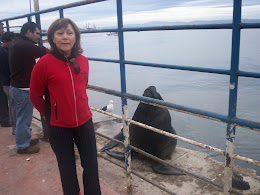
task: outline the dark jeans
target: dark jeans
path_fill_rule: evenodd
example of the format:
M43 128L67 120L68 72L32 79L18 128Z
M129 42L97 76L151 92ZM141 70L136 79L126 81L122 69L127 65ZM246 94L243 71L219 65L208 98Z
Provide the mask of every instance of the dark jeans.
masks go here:
M80 155L81 163L82 168L83 166L83 173L84 195L101 195L98 173L97 153L96 144L95 134L92 119L81 126L73 128L68 128L52 126L47 125L47 132L50 143L53 150L56 156L60 173L61 181L63 189L64 195L78 195L80 190L77 177L75 157L74 146L74 140Z
M9 116L10 122L12 126L13 130L13 134L15 132L16 128L16 109L15 102L11 97L9 91L10 86L3 86L3 89L6 95L8 100L9 112Z
M3 87L1 83L0 86L0 123L10 124L8 123L10 123L9 118L8 100L6 95L3 89Z
M41 117L41 121L43 132L43 137L44 139L48 139L47 133L46 130L47 127L45 126L47 125L45 119L42 115L40 115Z

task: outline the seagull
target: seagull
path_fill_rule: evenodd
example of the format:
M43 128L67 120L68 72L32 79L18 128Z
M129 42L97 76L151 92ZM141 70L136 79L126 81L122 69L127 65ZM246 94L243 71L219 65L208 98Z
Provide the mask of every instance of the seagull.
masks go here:
M109 105L103 107L101 110L108 112L112 112L113 110L113 104L114 104L113 100L110 100L109 103Z

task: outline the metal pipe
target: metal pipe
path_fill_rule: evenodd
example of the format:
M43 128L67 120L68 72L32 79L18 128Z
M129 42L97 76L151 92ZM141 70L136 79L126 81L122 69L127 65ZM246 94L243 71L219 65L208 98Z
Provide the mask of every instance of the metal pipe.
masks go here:
M172 192L165 188L150 180L140 174L133 170L131 172L135 175L149 183L168 193L172 195L177 195L173 192ZM125 167L113 160L112 160L109 158L105 156L100 153L98 153L98 157L99 156L116 165L124 169L125 169Z
M125 149L125 161L126 167L127 187L127 193L132 194L133 187L132 183L131 166L131 151L129 146L130 144L129 128L128 115L127 98L125 97L121 97L122 106L123 126L124 143ZM126 93L126 77L125 69L124 42L124 35L122 30L123 26L123 21L122 4L122 0L117 0L117 13L118 33L119 54L120 65L120 69L121 87L121 93Z
M36 117L34 115L33 118L39 121L40 121L42 120Z
M87 89L89 89L120 97L126 97L132 100L150 104L156 106L158 106L176 111L181 112L192 115L220 122L229 123L231 123L237 126L239 126L251 129L256 131L260 131L260 123L243 119L237 118L230 118L225 115L220 114L203 110L189 107L175 104L147 97L135 95L127 93L122 93L118 91L105 88L99 87L92 85L88 85Z
M59 12L60 18L64 18L64 14L63 9L59 9Z
M260 73L253 72L241 71L238 70L238 76L248 77L255 78L260 78Z
M175 193L171 191L170 191L167 189L154 182L150 180L133 170L132 169L132 173L145 181L151 184L168 193L174 195ZM125 167L113 160L112 160L104 155L102 155L99 151L98 156L101 157L123 169L125 168ZM236 190L233 190L232 188L232 193L241 195L241 193ZM219 185L219 187L220 188L222 189L224 187L221 185ZM217 187L218 187L218 186L215 186Z
M6 22L6 26L7 32L10 32L9 21L7 20Z
M228 24L198 24L182 25L178 25L160 26L142 27L124 28L123 27L123 31L127 32L134 31L148 31L165 30L186 30L203 29L232 29L232 24L230 23Z
M234 0L233 5L233 21L232 38L232 42L231 65L230 83L229 98L229 105L228 118L232 119L236 117L237 101L238 81L238 77L237 73L239 69L239 60L240 38L240 30L239 25L241 22L241 12L242 0ZM233 123L229 122L227 126L226 141L225 163L224 174L224 189L223 194L227 195L231 193L232 185L232 180L234 160L235 146L235 141L236 127Z
M40 28L40 32L41 30L41 25L40 14L36 14L35 16L36 22L36 23ZM43 45L42 36L41 34L40 37L40 38L38 42L38 45L42 46Z
M125 60L125 64L127 64L150 67L154 67L171 69L182 70L199 72L212 73L217 74L230 75L230 70L224 69L218 69L199 67L191 66L175 65L165 64L155 63L139 62L135 61L131 61ZM253 72L241 71L238 70L238 76L249 77L256 78L260 78L260 73ZM119 63L119 60L112 59L108 59L96 58L88 57L89 60L95 61L108 62L115 63Z
M242 23L239 25L240 29L253 28L260 28L260 23Z
M222 155L225 155L225 151L208 145L201 143L173 134L169 133L159 129L130 119L127 119L127 121L133 124L147 129L169 137L174 138L187 143L197 146L201 148L207 149ZM259 161L235 154L234 153L234 158L257 166L260 166L260 161ZM120 120L122 120L122 118L121 116L106 112L96 108L90 107L90 109L96 111L110 116L116 118ZM113 141L115 141L114 139L108 138L109 139ZM122 142L116 141L117 143L121 143Z

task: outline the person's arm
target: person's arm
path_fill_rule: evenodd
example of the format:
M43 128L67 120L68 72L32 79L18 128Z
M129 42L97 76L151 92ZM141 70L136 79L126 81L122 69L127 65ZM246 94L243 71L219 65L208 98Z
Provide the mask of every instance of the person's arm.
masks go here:
M31 76L30 87L30 97L31 101L34 106L41 114L41 115L45 116L45 101L43 97L43 94L44 96L47 85L47 81L46 70L43 70L47 67L45 65L44 67L45 60L39 60L33 69Z
M32 51L32 55L33 55L35 59L41 57L47 53L47 49L43 46L41 46L33 45Z

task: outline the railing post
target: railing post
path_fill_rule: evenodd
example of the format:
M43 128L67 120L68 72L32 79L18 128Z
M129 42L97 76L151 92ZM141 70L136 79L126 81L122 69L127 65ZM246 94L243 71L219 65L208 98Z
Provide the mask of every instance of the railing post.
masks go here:
M10 32L9 23L8 19L6 22L6 26L7 32Z
M240 38L240 28L239 26L241 22L241 10L242 0L234 0L233 9L233 16L232 39L232 43L231 64L230 85L229 104L229 108L228 117L231 119L236 117L237 102L238 82L239 60ZM226 144L225 161L224 180L224 194L226 195L230 194L232 187L233 166L234 162L233 158L235 150L235 133L236 128L233 124L229 123L228 123L227 127Z
M59 9L59 12L60 18L64 18L64 14L63 9Z
M41 27L40 14L36 14L35 16L36 20L36 24L40 27L40 31L41 31ZM42 39L42 35L38 42L38 43L41 47L43 44Z
M128 117L127 98L125 97L121 97L122 104L123 122L123 133L124 137L125 155L126 170L127 184L127 192L132 195L132 183L131 164L131 151L129 145L130 145L129 128L129 122L127 121ZM121 90L122 94L126 94L126 80L125 67L124 46L123 29L122 31L123 25L122 6L122 2L121 0L117 0L117 11L118 31L119 50L120 66L121 86Z

